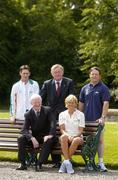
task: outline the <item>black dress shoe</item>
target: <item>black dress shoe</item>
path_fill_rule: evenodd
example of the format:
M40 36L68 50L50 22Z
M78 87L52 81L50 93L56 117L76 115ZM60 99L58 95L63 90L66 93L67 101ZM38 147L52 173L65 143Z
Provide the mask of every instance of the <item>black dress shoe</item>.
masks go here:
M59 161L57 164L56 162L53 166L53 168L60 168L61 164Z
M27 170L27 166L22 164L17 168L15 169L17 170Z

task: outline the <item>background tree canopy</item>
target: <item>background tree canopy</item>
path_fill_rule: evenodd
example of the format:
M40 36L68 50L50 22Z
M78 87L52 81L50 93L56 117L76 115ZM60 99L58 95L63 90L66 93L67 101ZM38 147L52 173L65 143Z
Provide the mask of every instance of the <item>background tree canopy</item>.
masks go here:
M77 94L79 94L80 89L88 80L88 69L92 66L99 66L102 70L103 74L102 75L103 81L108 85L111 90L117 89L118 77L118 4L117 0L66 0L5 0L0 2L0 73L0 90L1 104L8 107L9 103L9 97L12 84L19 79L18 72L19 66L23 64L30 64L32 74L31 78L37 80L41 86L44 80L50 78L50 68L53 64L58 63L62 64L65 69L65 75L75 80L76 90ZM112 93L114 97L116 95Z

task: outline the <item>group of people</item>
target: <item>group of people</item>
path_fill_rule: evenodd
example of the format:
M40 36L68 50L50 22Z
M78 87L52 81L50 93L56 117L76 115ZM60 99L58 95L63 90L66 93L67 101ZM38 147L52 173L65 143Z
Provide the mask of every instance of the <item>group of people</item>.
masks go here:
M18 157L20 162L20 166L16 170L26 170L27 168L25 159L26 149L27 145L33 147L34 149L40 147L40 144L43 144L37 164L36 172L42 170L42 164L46 162L50 153L55 167L59 168L59 173L66 173L73 174L74 172L73 166L71 160L72 155L74 154L78 146L83 144L83 138L82 134L85 126L85 122L88 121L98 122L104 124L107 114L109 106L109 102L110 98L108 87L102 82L101 77L101 70L97 67L92 67L89 72L90 82L81 89L79 97L76 97L74 89L74 84L73 80L64 76L64 70L63 66L59 64L56 64L51 67L51 71L52 79L46 80L40 89L38 83L30 78L30 69L28 65L21 65L19 72L21 79L12 86L10 102L10 119L13 124L15 121L20 120L24 121L23 128L21 132L22 135L18 138ZM53 146L57 140L56 137L56 124L59 123L61 134L59 141L60 141L61 147L63 154L64 159L62 163L61 155L54 155L52 152ZM103 162L104 144L104 140L103 136L104 132L102 132L100 138L98 149L99 168L102 172L107 170Z

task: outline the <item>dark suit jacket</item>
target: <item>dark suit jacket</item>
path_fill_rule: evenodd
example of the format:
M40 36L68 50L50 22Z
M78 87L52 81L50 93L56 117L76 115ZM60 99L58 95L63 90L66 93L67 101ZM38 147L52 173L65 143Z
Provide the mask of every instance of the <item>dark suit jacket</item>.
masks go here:
M45 81L41 89L40 94L42 98L44 104L45 100L47 100L48 106L52 107L51 108L51 109L56 116L57 119L57 115L61 112L65 110L65 98L70 94L74 94L74 85L73 80L65 77L63 77L61 84L61 92L60 96L57 96L55 84L55 81L52 79Z
M34 112L33 108L25 114L25 122L22 130L21 133L26 136L27 139L30 140L32 136L36 138L38 138L42 137L46 135L54 135L55 137L56 129L56 124L55 119L51 111L50 112L50 108L45 106L42 106L41 109L39 117L37 118L35 111ZM31 132L29 131L31 128Z

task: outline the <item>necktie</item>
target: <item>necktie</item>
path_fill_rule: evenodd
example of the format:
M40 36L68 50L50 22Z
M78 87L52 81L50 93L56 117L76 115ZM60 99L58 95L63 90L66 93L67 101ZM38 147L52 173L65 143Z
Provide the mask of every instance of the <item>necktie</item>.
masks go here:
M40 111L37 111L36 113L37 119L39 117L40 113Z
M60 90L61 86L60 88L60 82L59 81L55 82L57 83L57 87L56 91L58 96L60 96L61 88Z

